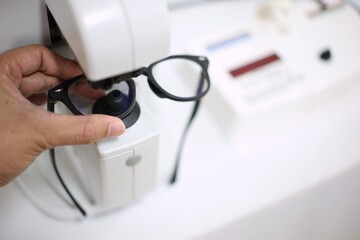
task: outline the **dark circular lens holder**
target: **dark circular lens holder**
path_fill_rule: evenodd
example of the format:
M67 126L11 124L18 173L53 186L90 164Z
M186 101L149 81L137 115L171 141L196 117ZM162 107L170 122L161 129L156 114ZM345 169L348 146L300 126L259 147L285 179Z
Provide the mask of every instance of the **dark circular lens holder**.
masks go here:
M129 80L125 82L129 85L129 94L127 95L118 89L114 89L105 96L97 100L94 105L92 110L94 114L104 114L118 117L122 119L124 123L127 128L132 126L138 119L141 113L140 108L136 100L136 89L133 80Z

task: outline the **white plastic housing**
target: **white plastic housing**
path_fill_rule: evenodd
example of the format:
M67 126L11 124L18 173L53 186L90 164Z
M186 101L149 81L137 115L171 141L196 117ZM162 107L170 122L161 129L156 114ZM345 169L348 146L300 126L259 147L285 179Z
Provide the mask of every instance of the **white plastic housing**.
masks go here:
M169 18L166 3L162 0L155 0L151 1L143 0L103 0L99 1L77 0L46 0L46 4L56 21L63 35L83 70L85 74L90 80L94 81L118 75L148 64L163 57L168 53L169 47Z
M122 136L105 139L94 144L60 147L56 148L56 155L58 168L66 184L74 196L89 216L98 216L112 211L133 203L141 199L155 188L157 183L157 177L159 141L159 129L150 113L139 98L141 114L137 122L125 132ZM57 178L50 161L48 152L44 152L17 180L21 188L33 204L50 216L58 219L67 220L83 219L82 215L72 203ZM56 107L56 111L64 114L69 112L60 102Z
M142 104L140 118L134 125L126 130L125 134L119 137L105 139L94 144L74 146L74 150L76 157L82 167L81 171L83 176L86 178L84 182L88 182L88 190L91 196L97 209L101 209L101 212L127 205L141 198L156 187L157 171L157 165L159 141L159 130L153 119L146 109Z

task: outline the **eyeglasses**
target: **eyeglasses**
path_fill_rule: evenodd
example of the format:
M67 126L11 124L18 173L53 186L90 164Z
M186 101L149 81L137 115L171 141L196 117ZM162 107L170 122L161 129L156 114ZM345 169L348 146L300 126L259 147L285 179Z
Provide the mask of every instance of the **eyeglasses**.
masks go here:
M202 56L182 55L173 55L131 72L96 82L89 82L83 74L64 82L48 91L48 110L54 113L55 103L61 102L75 115L82 115L95 113L116 116L122 119L126 127L131 127L136 121L139 116L140 111L136 101L136 87L133 79L142 75L146 76L150 88L159 98L166 98L181 102L196 101L189 120L185 128L179 143L174 170L170 182L173 183L176 181L182 149L189 129L192 122L195 117L199 107L201 98L205 96L209 90L210 86L210 81L208 71L209 62L207 58ZM75 205L85 217L86 213L78 203L67 188L56 166L55 155L54 149L50 149L50 156L55 171L63 187Z
M74 115L82 115L94 113L101 113L116 116L122 119L126 118L135 106L136 90L133 78L143 75L147 76L148 83L153 92L160 98L167 98L176 101L184 102L189 101L195 101L203 97L208 91L210 87L210 83L209 76L207 71L209 63L206 57L185 55L174 55L158 61L150 65L122 75L110 78L97 82L89 82L84 75L80 75L57 86L48 92L48 110L53 112L55 103L61 101ZM179 87L178 82L186 82L188 86ZM115 89L109 92L109 91L114 85ZM183 77L176 77L180 75Z

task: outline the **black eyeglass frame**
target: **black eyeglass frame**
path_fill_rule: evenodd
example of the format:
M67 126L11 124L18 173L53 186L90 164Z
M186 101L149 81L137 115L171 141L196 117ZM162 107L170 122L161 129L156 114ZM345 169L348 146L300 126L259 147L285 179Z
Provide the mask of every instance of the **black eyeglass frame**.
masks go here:
M121 75L96 82L89 82L92 87L96 89L100 88L103 89L110 89L114 83L115 84L126 81L130 89L130 94L131 104L125 112L118 116L119 118L123 118L130 114L135 104L136 92L135 84L132 78L135 78L141 75L147 76L148 83L153 92L160 98L167 98L172 100L181 102L194 101L201 99L202 97L206 95L210 88L210 81L208 71L209 62L207 58L202 56L186 55L173 55L155 62L151 64L147 67L143 67L134 71L126 73ZM172 59L181 59L193 61L199 65L202 70L202 78L206 83L206 89L195 96L191 97L181 97L173 95L162 88L156 81L153 75L152 71L155 66L160 63ZM68 90L71 85L78 81L86 79L85 75L79 75L67 81L65 81L57 86L49 90L48 95L48 110L54 112L54 103L60 101L75 115L83 115L73 104L68 95Z
M73 104L68 95L68 90L70 86L78 81L80 81L86 79L85 75L80 75L78 76L73 78L67 81L65 81L59 85L53 88L48 91L48 111L54 112L54 104L60 101L61 102L75 115L83 115ZM134 81L131 79L125 81L128 85L130 90L129 91L129 95L131 104L130 105L127 109L127 110L122 113L117 117L122 118L123 118L129 115L134 107L136 103L135 98L136 100L136 89Z
M157 61L151 64L147 67L143 67L139 69L120 75L116 77L96 82L90 84L95 88L101 88L105 89L114 84L143 75L147 77L148 83L151 89L158 97L163 98L167 98L172 100L181 102L194 101L198 100L207 94L210 88L210 80L208 72L209 61L206 57L202 56L186 55L173 55L166 58ZM202 71L202 76L206 83L206 89L200 93L195 96L191 97L182 97L176 96L170 93L161 87L157 82L152 72L153 68L160 63L172 59L181 59L188 60L192 61L196 63L201 67Z

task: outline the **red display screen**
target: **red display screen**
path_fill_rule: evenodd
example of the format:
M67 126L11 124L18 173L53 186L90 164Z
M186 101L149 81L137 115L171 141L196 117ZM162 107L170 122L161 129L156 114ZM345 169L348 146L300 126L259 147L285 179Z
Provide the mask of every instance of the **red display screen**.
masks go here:
M230 74L235 78L254 70L262 67L266 65L280 60L279 56L275 54L270 54L272 55L267 56L256 61L243 66L237 68L230 71Z

